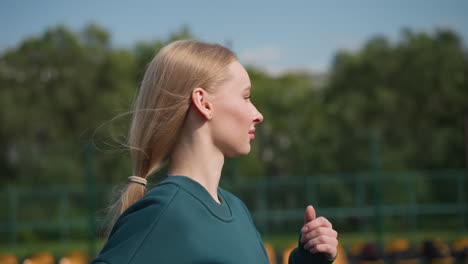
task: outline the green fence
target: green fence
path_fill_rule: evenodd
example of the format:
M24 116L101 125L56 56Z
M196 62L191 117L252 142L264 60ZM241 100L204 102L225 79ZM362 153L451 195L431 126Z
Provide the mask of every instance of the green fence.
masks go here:
M323 215L332 220L336 229L341 232L354 231L378 233L399 230L411 232L431 230L466 232L468 207L467 200L467 173L463 170L446 171L381 173L332 174L321 174L300 176L252 179L241 178L234 182L223 180L221 185L241 198L250 209L259 230L264 233L287 232L298 232L306 205L311 204L315 206L319 215ZM82 239L90 241L90 255L94 254L96 235L105 222L103 217L105 209L115 195L113 186L94 184L91 177L87 185L14 186L0 190L0 244L19 247L26 241L57 240L67 242L71 240Z

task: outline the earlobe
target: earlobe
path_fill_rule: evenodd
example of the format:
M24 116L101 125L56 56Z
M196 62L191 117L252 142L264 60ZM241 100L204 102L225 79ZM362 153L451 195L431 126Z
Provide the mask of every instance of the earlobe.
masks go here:
M202 116L204 116L207 120L211 120L212 118L212 104L209 102L208 97L208 93L202 88L196 88L192 91L192 95L191 97L192 103L194 106Z

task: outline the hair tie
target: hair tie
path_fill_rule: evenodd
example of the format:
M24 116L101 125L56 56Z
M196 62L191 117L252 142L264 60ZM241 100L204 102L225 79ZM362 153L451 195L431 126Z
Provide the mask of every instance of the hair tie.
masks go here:
M147 180L144 178L137 176L132 176L128 177L129 182L137 183L142 185L145 186L147 185Z

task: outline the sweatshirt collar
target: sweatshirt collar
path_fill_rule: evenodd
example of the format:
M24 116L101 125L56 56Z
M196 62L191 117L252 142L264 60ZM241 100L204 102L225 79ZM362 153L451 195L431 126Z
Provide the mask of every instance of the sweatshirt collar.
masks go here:
M179 186L198 200L209 210L211 214L223 221L232 221L232 214L231 209L229 205L219 187L217 191L219 200L220 200L221 204L215 201L208 191L201 184L189 177L181 175L176 175L166 174L166 178L159 184L172 183Z

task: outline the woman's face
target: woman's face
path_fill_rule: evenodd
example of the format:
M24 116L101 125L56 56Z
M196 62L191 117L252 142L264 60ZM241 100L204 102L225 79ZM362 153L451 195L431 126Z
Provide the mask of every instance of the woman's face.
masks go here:
M255 125L263 121L263 117L250 100L251 86L250 79L247 72L239 62L235 61L228 66L228 80L218 87L214 94L212 102L213 108L213 113L211 122L213 141L215 145L222 151L225 156L232 157L249 154L251 147L249 142L255 138Z

